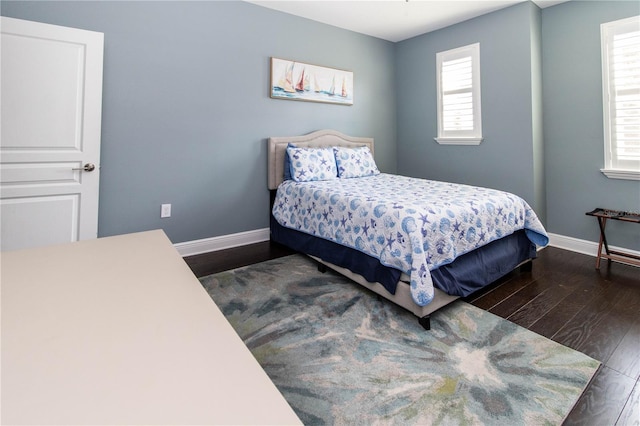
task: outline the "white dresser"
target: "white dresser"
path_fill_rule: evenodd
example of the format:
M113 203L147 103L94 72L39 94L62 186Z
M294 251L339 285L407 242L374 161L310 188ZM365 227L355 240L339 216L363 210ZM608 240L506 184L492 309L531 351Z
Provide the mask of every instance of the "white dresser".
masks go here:
M151 231L43 248L1 253L1 424L165 424L301 424L296 415L216 306L162 231Z

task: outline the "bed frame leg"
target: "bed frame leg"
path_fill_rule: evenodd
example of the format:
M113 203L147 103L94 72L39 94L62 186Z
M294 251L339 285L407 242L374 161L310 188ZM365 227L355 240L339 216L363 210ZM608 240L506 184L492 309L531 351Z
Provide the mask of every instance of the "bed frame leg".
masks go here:
M533 264L532 260L528 260L528 261L520 266L520 272L532 272Z
M419 318L418 321L421 326L426 330L430 330L431 329L430 322L430 315L426 315L424 316Z
M327 271L327 266L319 262L317 268L320 273L326 273Z

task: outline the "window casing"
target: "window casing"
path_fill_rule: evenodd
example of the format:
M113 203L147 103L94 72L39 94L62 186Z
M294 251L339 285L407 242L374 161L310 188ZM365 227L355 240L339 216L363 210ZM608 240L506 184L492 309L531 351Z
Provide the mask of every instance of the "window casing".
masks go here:
M481 115L480 66L480 46L478 42L470 45L442 52L436 53L437 75L437 114L438 134L435 140L441 144L478 145L482 140Z
M601 29L603 76L604 146L604 168L600 170L609 178L640 180L640 16L634 17L602 24Z

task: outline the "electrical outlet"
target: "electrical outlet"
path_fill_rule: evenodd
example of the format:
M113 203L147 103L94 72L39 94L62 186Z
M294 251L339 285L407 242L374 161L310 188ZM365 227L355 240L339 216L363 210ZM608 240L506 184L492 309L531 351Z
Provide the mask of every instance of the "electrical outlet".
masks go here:
M162 204L161 207L161 213L160 217L162 218L166 218L171 217L171 204Z

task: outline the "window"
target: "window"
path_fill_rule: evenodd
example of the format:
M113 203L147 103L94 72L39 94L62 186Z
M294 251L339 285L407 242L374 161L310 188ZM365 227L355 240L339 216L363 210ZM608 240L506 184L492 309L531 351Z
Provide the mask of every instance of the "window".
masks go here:
M605 157L603 172L606 176L612 178L640 180L640 16L607 23L601 25L602 58L603 68L603 96Z
M482 141L481 118L480 79L479 43L436 53L437 75L437 102L438 136L434 139L441 144L478 145Z

